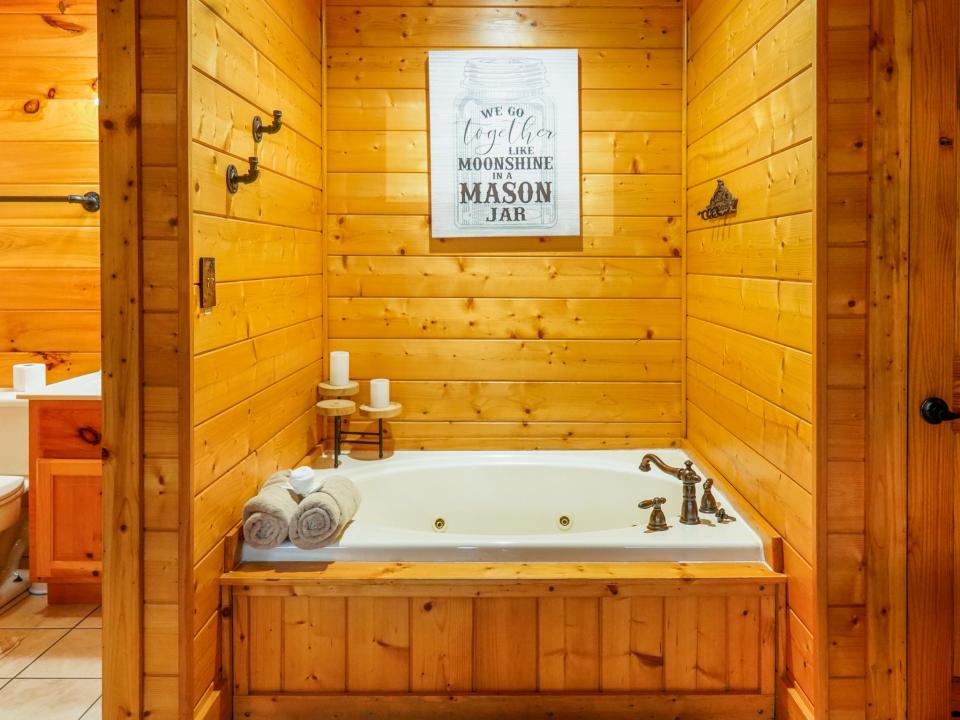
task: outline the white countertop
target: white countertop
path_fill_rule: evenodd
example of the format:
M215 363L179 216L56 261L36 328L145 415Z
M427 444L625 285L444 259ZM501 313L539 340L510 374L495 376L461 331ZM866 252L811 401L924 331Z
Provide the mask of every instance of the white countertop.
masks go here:
M44 389L29 393L16 394L16 397L21 400L35 399L40 400L101 400L101 371L95 372L48 385Z
M22 399L18 399L16 392L8 389L0 389L0 408L16 407L27 406L27 401Z

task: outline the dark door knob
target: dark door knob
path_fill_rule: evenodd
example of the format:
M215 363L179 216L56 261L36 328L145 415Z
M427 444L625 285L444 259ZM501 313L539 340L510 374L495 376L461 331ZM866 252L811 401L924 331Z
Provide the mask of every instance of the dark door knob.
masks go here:
M960 419L960 414L951 411L949 406L946 401L938 397L929 397L922 402L920 409L921 415L925 421L931 424L936 425L946 421L951 421Z

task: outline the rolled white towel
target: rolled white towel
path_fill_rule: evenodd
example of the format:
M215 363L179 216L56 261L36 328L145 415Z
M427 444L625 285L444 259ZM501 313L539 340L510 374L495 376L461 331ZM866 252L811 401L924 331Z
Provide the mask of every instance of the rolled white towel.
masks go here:
M301 500L298 510L289 527L290 540L299 548L310 549L320 547L326 544L340 532L352 519L360 505L360 496L352 481L342 476L331 476L323 479L321 487Z
M243 533L245 541L259 549L268 549L279 546L287 539L291 523L298 513L298 496L289 489L290 471L283 471L272 474L265 482L258 493L243 506Z
M290 471L290 477L289 484L293 491L302 498L320 489L323 480L317 476L314 469L308 466L300 466Z

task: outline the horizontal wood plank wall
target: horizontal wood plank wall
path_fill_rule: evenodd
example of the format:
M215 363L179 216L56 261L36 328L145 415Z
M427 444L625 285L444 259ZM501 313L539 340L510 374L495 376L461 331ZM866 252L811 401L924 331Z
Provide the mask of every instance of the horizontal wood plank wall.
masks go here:
M816 48L816 0L720 0L697 4L688 18L687 103L687 347L686 370L688 439L784 537L785 569L789 577L785 618L784 674L799 712L808 712L818 701L814 633L816 626L813 418L814 228L816 89L814 60ZM738 213L732 218L704 221L695 213L707 205L720 178L739 199ZM858 304L838 311L840 322L856 321L863 296ZM838 443L858 437L854 432L833 434ZM836 303L846 303L848 295L840 293Z
M184 632L194 639L186 698L199 718L214 711L219 675L219 576L223 570L223 537L240 520L242 505L273 470L294 465L317 446L316 385L322 374L322 221L322 37L320 0L191 0L190 123L192 282L196 284L200 256L216 257L218 306L208 315L201 314L194 286L192 422L191 553L193 594ZM231 196L226 189L224 173L231 162L244 174L252 155L260 158L260 178ZM259 114L269 126L274 109L283 111L283 128L255 146L251 134L252 117Z
M330 349L351 351L351 374L362 381L378 375L392 378L392 392L405 411L391 426L398 446L415 448L640 446L681 434L681 142L682 10L680 1L587 3L602 7L573 7L565 0L521 0L505 8L481 0L437 4L425 1L360 3L337 0L328 3L328 320ZM571 47L580 49L583 234L581 238L511 238L431 240L429 223L426 53L429 49L494 47Z
M4 128L0 143L0 195L72 195L98 189L97 27L95 2L0 2L0 120ZM0 387L11 386L11 365L22 362L45 362L50 382L100 369L100 342L99 213L87 213L78 204L0 204Z
M827 322L826 432L828 436L826 474L823 490L827 509L825 533L819 535L826 540L827 663L828 717L849 720L865 717L866 628L865 539L866 344L867 330L869 183L868 165L871 151L870 4L831 0L827 3L826 36L819 41L826 44L826 87L820 89L820 97L827 100L826 170Z

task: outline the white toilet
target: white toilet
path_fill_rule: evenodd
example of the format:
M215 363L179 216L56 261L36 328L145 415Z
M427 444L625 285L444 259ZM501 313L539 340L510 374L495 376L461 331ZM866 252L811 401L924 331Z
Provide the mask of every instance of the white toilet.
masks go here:
M28 526L24 505L29 465L28 401L17 399L14 392L0 390L0 607L29 589L30 585L28 571L19 567L27 548Z

